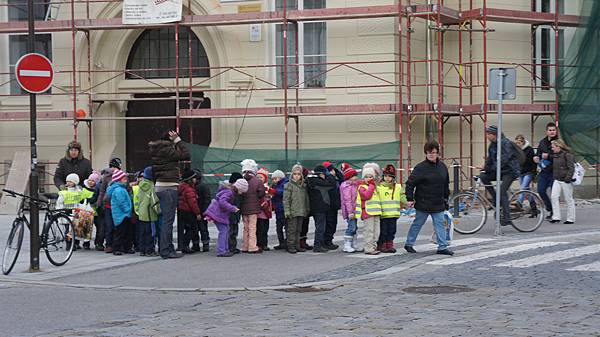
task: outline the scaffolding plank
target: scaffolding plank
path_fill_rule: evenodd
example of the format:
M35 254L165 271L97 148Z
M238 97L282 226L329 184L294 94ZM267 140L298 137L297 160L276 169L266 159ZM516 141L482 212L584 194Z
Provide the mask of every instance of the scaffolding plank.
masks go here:
M37 111L37 120L72 120L73 116L72 112L68 111ZM30 111L18 111L14 112L0 112L0 120L7 121L20 121L29 120L30 115Z
M491 8L487 8L486 11L487 15L486 16L487 21L540 25L544 24L553 25L555 21L555 15L551 13L547 13L528 11ZM585 25L586 18L581 16L560 14L558 17L558 25L566 27L573 27ZM479 9L475 9L463 11L461 14L463 21L474 20L479 20L484 18L484 10L480 7Z

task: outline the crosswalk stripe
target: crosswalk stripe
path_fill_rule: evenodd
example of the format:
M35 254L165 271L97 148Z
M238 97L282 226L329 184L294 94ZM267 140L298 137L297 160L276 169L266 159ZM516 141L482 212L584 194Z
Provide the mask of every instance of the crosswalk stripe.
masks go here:
M581 265L566 269L568 271L591 271L596 272L600 271L600 261L596 261L598 262L595 262L588 264Z
M538 248L547 247L553 246L561 244L566 244L566 242L539 242L537 243L525 244L512 247L505 248L488 251L464 256L455 257L427 262L427 264L438 265L449 265L460 264L468 262L490 258L514 253Z
M496 240L491 238L468 238L464 239L459 239L452 241L450 248L462 246L487 242ZM376 255L356 254L348 254L347 257L359 258L366 259L376 259L391 256L397 255L406 254L402 247L396 247L399 252L390 254L389 253ZM435 249L436 244L431 243L423 244L412 247L419 252L424 251Z
M593 245L575 248L561 251L543 254L496 264L494 266L506 267L525 268L569 259L581 256L588 255L600 252L600 244Z

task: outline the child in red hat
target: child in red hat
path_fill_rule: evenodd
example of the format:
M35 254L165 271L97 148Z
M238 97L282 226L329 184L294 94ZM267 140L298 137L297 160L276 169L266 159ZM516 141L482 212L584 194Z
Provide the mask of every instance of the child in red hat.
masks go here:
M396 183L396 168L391 164L387 164L383 171L383 181L377 186L377 190L382 206L382 212L380 222L380 233L378 241L378 250L384 253L395 253L394 240L397 227L397 221L400 215L401 208L407 206L407 200L401 184Z

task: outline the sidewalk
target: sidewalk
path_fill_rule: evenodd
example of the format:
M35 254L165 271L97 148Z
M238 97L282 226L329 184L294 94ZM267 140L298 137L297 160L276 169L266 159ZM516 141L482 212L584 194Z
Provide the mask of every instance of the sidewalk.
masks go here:
M275 286L289 283L301 279L311 279L312 275L328 274L329 278L340 278L349 276L335 273L339 270L353 270L358 275L369 272L379 264L383 267L404 262L404 253L402 246L412 218L401 218L398 222L398 232L396 238L398 253L393 255L385 254L374 257L369 257L360 253L351 254L343 253L340 247L337 251L321 254L309 252L292 255L284 251L271 251L256 255L240 254L230 258L216 258L214 251L214 244L217 234L215 227L209 227L211 238L211 251L207 253L198 253L178 259L164 260L160 258L142 257L135 255L116 256L94 251L76 251L67 264L61 267L55 267L49 263L43 251L40 252L40 266L42 271L38 273L29 273L29 231L26 231L20 255L16 265L9 276L0 276L0 281L47 281L67 284L104 286L108 288L121 287L170 288L214 288ZM519 233L512 228L504 228L505 238L534 238L540 234L577 232L599 228L600 204L595 202L580 202L577 209L578 216L576 225L551 224L547 221L534 233ZM455 235L455 241L472 244L487 241L493 237L494 225L492 221L488 221L483 229L477 234L467 236ZM12 220L12 216L0 216L0 253L3 250ZM432 225L425 225L418 241L421 250L434 251L436 247L428 242L432 232ZM341 245L345 224L340 217L335 241ZM274 221L271 222L269 242L271 247L277 244ZM314 227L312 223L308 233L311 243Z

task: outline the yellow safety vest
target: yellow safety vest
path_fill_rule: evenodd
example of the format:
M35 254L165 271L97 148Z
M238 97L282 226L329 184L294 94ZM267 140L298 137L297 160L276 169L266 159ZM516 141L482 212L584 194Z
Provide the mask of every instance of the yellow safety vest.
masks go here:
M139 211L138 213L139 207L139 185L134 185L133 187L132 185L133 197L133 201L134 211L136 215L139 215Z
M381 201L382 213L382 218L389 218L400 217L401 203L404 198L402 186L401 184L395 184L395 188L385 186L382 184L377 187L377 192Z
M81 192L82 196L82 200L88 200L93 197L94 193L93 191L88 190L84 188ZM94 215L98 214L97 213L97 207L92 205L91 206L94 212Z
M82 192L83 191L74 191L62 190L64 191L59 191L59 196L62 196L63 200L63 204L65 209L73 209L77 207L85 198Z
M376 189L370 199L365 201L365 209L367 214L373 216L381 215L382 211L381 202ZM360 218L362 213L362 202L360 194L360 189L362 188L366 190L368 187L362 183L358 188L356 203L355 213L357 218Z

